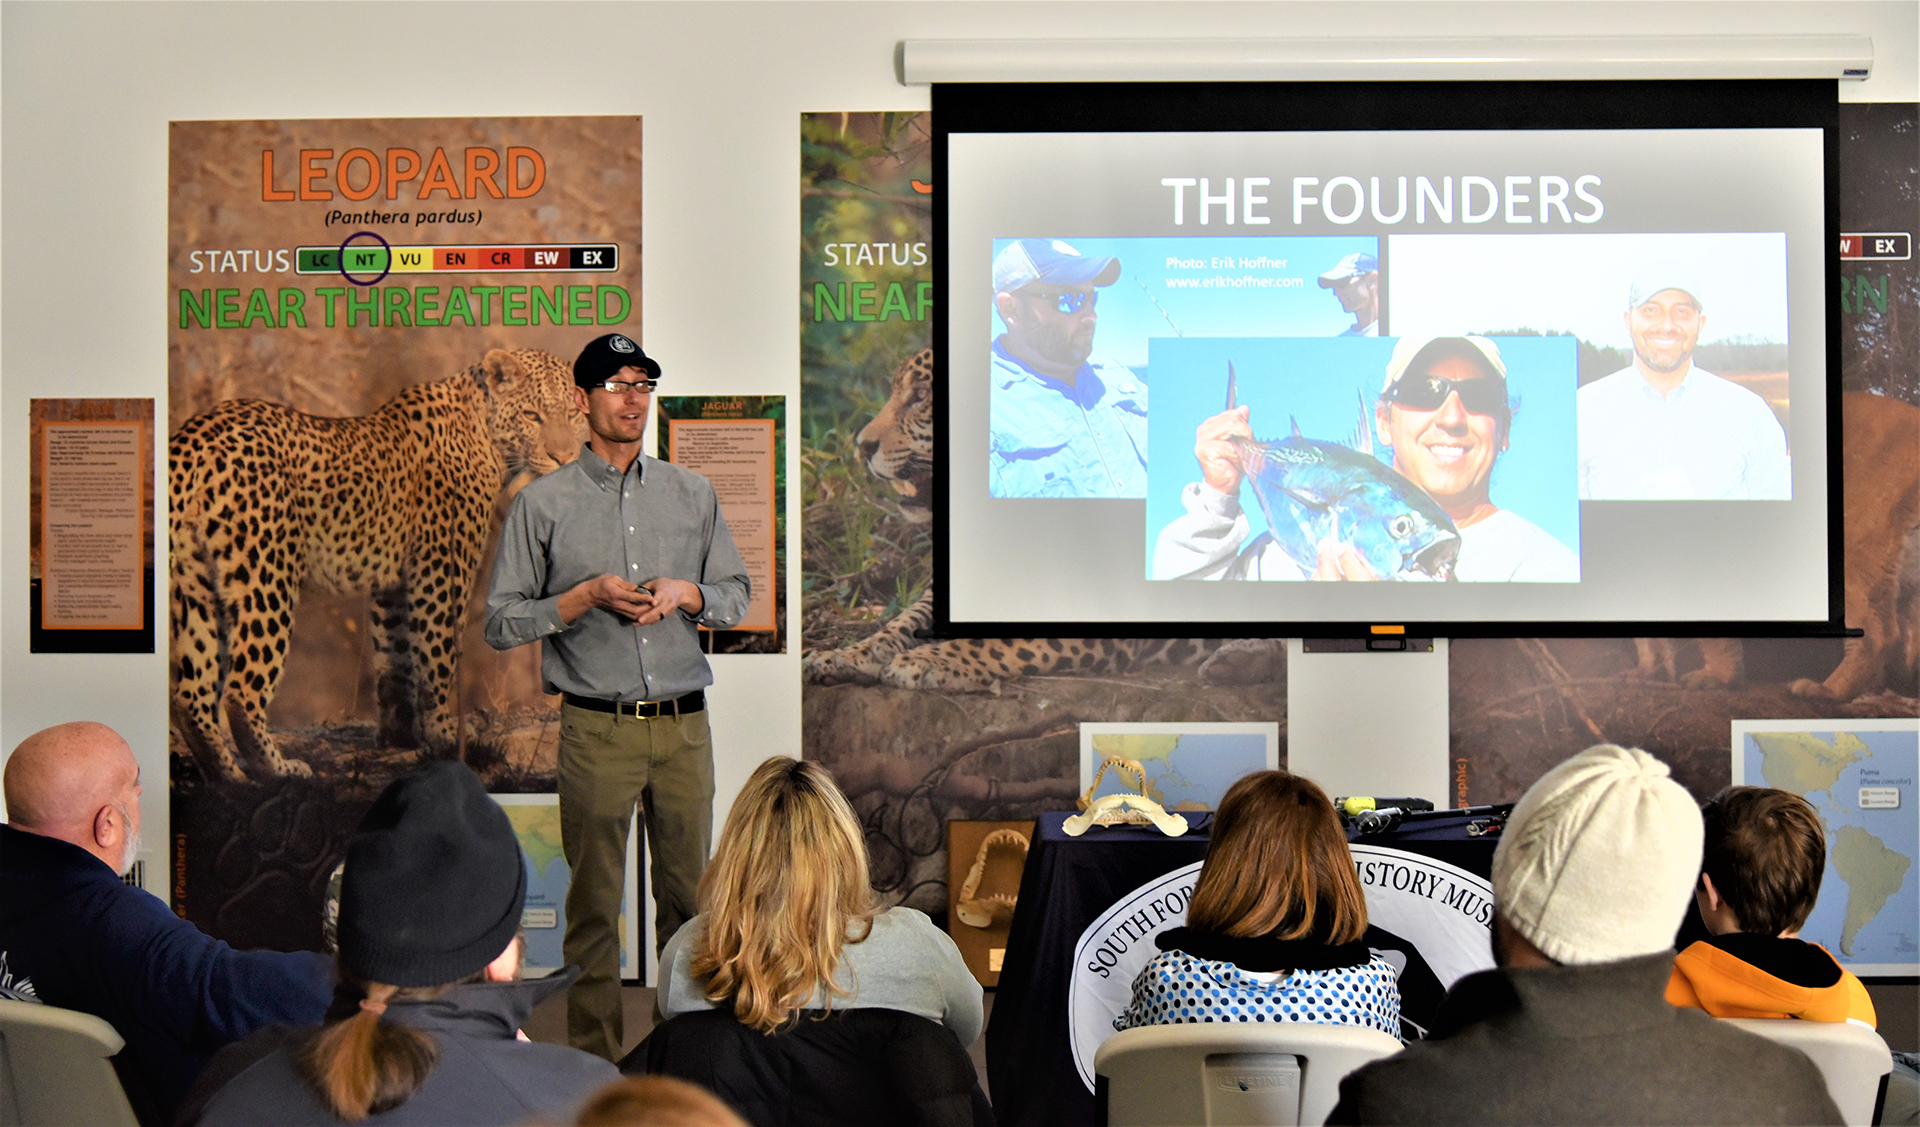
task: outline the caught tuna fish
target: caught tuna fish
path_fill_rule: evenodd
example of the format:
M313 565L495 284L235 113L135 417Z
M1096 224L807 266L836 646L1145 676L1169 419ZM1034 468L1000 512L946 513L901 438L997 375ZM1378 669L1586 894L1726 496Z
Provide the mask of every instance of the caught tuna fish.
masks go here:
M1453 579L1460 545L1459 530L1440 505L1414 483L1372 455L1363 402L1356 448L1305 438L1294 421L1290 438L1276 441L1231 437L1247 484L1266 519L1270 536L1307 576L1317 569L1320 543L1330 539L1352 544L1379 579L1436 581ZM1227 408L1236 406L1236 379L1229 363Z

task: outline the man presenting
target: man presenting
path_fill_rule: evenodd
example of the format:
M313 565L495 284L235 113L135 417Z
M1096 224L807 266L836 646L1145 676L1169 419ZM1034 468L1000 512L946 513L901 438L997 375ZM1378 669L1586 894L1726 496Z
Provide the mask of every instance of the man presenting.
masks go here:
M1482 336L1403 338L1395 344L1375 408L1375 436L1393 450L1392 467L1432 497L1456 524L1461 540L1455 578L1483 582L1578 582L1579 557L1548 532L1490 500L1490 481L1497 458L1508 448L1512 420L1505 366L1496 343ZM1203 480L1185 486L1181 499L1185 512L1162 529L1157 539L1152 574L1156 579L1376 579L1353 546L1328 540L1311 575L1266 535L1242 550L1251 528L1238 500L1244 474L1232 437L1252 438L1248 407L1242 405L1204 420L1197 429L1195 451Z
M1318 286L1333 290L1344 312L1355 314L1355 323L1337 335L1373 337L1379 335L1378 312L1378 264L1376 255L1355 252L1341 259L1333 268L1318 277Z
M652 843L657 949L695 912L695 891L710 846L713 768L704 692L713 679L700 647L696 627L725 628L739 621L748 607L749 580L707 478L640 453L641 440L660 367L625 336L614 332L588 343L574 365L577 404L588 420L591 439L574 462L534 481L518 494L503 524L488 603L486 640L498 650L542 639L544 689L563 695L558 769L563 847L572 870L563 951L584 972L568 996L569 1043L613 1061L620 1056L624 1039L617 933L629 820L637 802Z
M318 1022L334 989L331 962L314 952L237 952L175 915L161 900L121 881L137 850L140 821L139 766L126 742L106 725L80 721L42 730L23 741L6 761L4 787L9 823L0 826L0 998L38 1002L92 1014L109 1022L127 1043L112 1062L142 1123L166 1123L209 1057L222 1046L273 1024Z
M1781 425L1766 401L1752 391L1693 366L1692 357L1706 321L1701 288L1684 267L1659 262L1642 270L1631 283L1625 320L1634 351L1634 364L1578 390L1579 497L1584 500L1700 500L1787 499L1792 495L1787 447Z
M1122 269L1117 258L1087 258L1064 240L1020 239L1006 246L994 261L995 307L1008 330L993 342L991 353L989 492L995 498L1050 497L1145 498L1147 477L1147 387L1125 365L1092 356L1098 288L1112 285Z

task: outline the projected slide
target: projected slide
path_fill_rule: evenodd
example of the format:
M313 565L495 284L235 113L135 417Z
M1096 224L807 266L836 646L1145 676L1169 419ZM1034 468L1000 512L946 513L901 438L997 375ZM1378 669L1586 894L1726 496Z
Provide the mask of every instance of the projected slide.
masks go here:
M945 537L951 622L1058 623L1452 622L1823 621L1828 609L1824 139L1815 127L1489 131L954 133L947 135Z

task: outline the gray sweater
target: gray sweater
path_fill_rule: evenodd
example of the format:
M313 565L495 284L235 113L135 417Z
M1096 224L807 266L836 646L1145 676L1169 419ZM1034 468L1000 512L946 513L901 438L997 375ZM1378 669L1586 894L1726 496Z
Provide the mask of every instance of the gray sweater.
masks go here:
M1819 1070L1799 1051L1725 1024L1699 1010L1675 1008L1663 999L1674 956L1666 953L1595 965L1497 969L1463 977L1448 991L1431 1038L1349 1074L1343 1081L1329 1124L1702 1125L1841 1124Z
M909 1012L941 1023L953 1032L964 1047L972 1044L984 1027L982 991L950 937L935 927L925 913L897 906L874 917L871 934L863 941L846 943L834 979L853 993L851 998L833 997L832 1008L884 1008ZM697 915L678 930L661 953L661 965L667 969L657 1000L663 1017L718 1007L706 998L703 984L694 979L688 967L703 926L703 917ZM803 1009L823 1009L829 1004L824 992L817 988Z

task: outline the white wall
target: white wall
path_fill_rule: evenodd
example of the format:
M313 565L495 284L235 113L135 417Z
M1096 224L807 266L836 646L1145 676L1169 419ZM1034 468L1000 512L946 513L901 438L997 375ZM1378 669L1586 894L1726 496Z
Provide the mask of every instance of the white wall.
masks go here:
M803 111L924 109L928 91L897 84L895 48L903 38L1162 37L1370 35L1865 33L1875 38L1874 78L1840 87L1845 101L1915 101L1920 7L1911 2L1554 3L1358 2L794 3L6 4L0 11L0 482L0 752L47 724L88 717L114 725L133 742L150 782L143 805L149 839L163 856L167 834L164 566L159 654L86 656L28 654L28 398L148 396L165 399L167 123L172 120L640 113L644 119L644 331L647 350L668 358L687 393L797 394L798 116ZM766 755L800 750L799 657L719 657L712 697L721 814L751 767ZM1296 726L1346 702L1295 699L1290 705ZM1429 720L1445 747L1445 704ZM797 444L790 443L789 481L798 482ZM790 603L792 635L798 637L798 599ZM788 558L798 565L797 521Z

